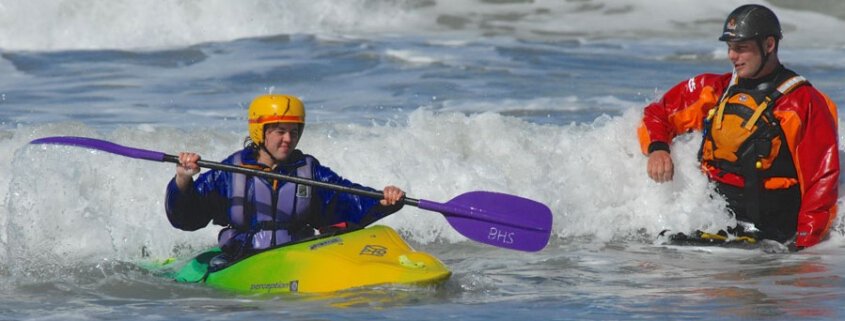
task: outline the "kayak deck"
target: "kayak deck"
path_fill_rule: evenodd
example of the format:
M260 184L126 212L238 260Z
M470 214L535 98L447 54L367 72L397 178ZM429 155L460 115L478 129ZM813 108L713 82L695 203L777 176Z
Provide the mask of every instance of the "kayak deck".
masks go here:
M359 287L387 284L431 284L448 279L451 273L445 265L432 255L414 250L390 227L378 225L337 235L322 236L316 239L270 249L245 258L217 271L208 272L209 261L220 253L220 249L212 249L197 256L170 276L178 282L203 282L212 287L241 293L286 293L290 292L309 293L331 292Z

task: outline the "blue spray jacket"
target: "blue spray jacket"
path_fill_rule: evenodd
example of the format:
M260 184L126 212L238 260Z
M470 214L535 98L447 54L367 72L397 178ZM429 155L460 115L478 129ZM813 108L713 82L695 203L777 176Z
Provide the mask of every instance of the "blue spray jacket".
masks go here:
M276 181L216 170L210 170L200 175L194 182L194 188L185 193L180 192L173 178L168 185L165 207L170 224L181 230L193 231L207 226L209 222L226 227L220 233L218 239L222 250L236 256L314 235L314 229L344 222L365 226L401 209L402 203L391 206L382 206L376 199L288 182ZM343 178L311 156L295 150L284 163L278 164L274 172L285 175L302 177L332 184L373 191L374 189L356 184ZM255 149L246 148L227 157L222 163L270 170L265 166L257 162Z

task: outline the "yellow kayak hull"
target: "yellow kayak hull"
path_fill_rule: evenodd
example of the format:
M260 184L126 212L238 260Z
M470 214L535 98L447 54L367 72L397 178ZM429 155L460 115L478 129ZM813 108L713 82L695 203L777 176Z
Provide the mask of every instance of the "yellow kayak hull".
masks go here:
M440 260L427 253L414 251L391 227L378 225L346 233L288 245L264 251L233 263L225 268L212 272L208 272L208 261L220 251L213 250L200 255L180 269L173 277L179 282L202 282L214 288L243 293L321 293L338 291L353 288L389 284L433 284L448 279L452 273Z

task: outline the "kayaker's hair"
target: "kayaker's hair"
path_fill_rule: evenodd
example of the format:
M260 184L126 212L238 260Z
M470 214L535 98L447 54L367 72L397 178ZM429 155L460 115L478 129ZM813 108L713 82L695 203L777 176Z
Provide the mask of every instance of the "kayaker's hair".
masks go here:
M259 146L253 141L252 140L250 136L246 136L245 140L244 141L244 148L252 149L257 151L259 148Z

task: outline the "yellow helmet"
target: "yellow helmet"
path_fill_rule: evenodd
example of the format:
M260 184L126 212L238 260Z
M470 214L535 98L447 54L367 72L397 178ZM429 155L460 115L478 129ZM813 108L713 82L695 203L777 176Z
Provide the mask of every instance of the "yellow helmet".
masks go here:
M270 94L257 96L250 105L248 112L248 127L250 138L255 144L259 145L263 144L264 138L264 125L272 123L298 123L304 125L305 121L305 111L303 103L296 97L290 95Z

